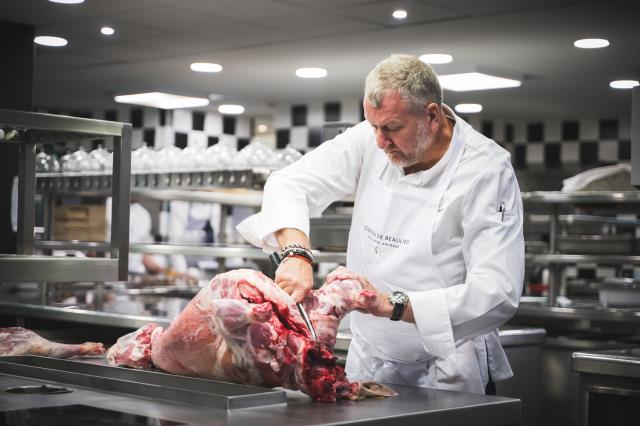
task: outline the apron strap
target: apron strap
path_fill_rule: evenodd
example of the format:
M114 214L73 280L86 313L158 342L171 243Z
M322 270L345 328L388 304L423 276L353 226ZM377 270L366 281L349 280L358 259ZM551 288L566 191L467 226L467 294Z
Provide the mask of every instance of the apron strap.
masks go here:
M491 373L491 371L489 359L489 349L486 343L486 340L483 339L485 345L485 349L487 361L487 363L488 381L485 387L485 395L490 395L495 396L496 394L496 387L495 383L492 378Z

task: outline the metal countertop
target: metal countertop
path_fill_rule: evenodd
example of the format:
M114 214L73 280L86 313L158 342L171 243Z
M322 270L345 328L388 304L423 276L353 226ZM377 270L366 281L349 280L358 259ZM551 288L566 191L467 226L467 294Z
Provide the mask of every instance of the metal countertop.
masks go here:
M78 404L191 424L224 425L257 425L265 426L300 425L347 425L351 424L402 425L466 425L471 424L475 426L517 424L521 419L521 401L516 399L463 393L433 389L415 388L393 385L399 396L382 400L372 399L358 402L344 401L336 403L314 403L305 395L299 392L286 391L288 403L242 410L228 411L184 404L169 403L162 400L144 399L114 393L98 392L75 386L52 383L70 388L74 393L51 395L29 394L25 395L0 392L0 421L4 411ZM41 385L43 381L8 375L0 373L0 385L3 389L14 386Z
M573 352L572 357L572 369L580 373L586 373L608 375L632 378L640 378L640 348L629 348L625 349L617 349L598 351Z
M38 318L60 321L118 327L136 329L145 325L151 322L155 322L164 327L168 327L170 323L170 319L163 317L158 317L142 315L131 315L83 309L75 309L59 307L9 302L0 302L0 314Z
M593 320L624 322L636 322L640 321L640 309L636 308L616 308L606 307L595 304L590 307L579 308L569 307L554 307L529 304L521 304L515 315L516 318L555 319L580 320L584 319Z

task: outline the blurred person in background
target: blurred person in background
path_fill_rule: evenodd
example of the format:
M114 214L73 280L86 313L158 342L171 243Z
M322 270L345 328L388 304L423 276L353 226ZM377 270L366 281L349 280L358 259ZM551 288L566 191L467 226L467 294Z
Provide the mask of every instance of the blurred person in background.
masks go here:
M187 271L182 262L174 265L173 258L163 255L144 253L134 253L130 252L128 269L130 274L134 276L141 276L150 275L156 277L151 279L151 284L167 280L172 283L181 283L191 285L197 284L198 278ZM151 215L147 209L141 204L133 201L130 205L129 238L129 243L154 243L155 239L152 233L152 220ZM111 204L112 200L110 196L106 202L106 207L105 211L106 217L107 241L110 237L111 221Z

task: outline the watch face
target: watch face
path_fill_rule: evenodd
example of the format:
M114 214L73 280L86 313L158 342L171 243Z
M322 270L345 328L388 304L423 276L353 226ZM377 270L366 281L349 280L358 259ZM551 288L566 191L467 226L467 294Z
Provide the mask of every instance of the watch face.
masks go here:
M390 297L390 301L395 304L397 303L402 304L407 304L409 300L408 296L404 293L400 291L395 291L391 293Z

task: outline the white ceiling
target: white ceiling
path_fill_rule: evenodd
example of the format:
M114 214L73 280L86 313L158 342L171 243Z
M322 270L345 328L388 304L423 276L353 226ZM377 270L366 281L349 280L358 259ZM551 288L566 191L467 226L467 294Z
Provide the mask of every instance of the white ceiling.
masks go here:
M82 5L61 5L42 0L1 0L0 19L34 25L37 35L58 35L70 40L65 48L36 47L35 102L38 106L81 108L109 107L114 94L160 91L205 97L212 93L224 95L224 103L245 103L248 114L265 114L274 103L351 98L361 95L362 81L371 67L390 53L449 53L455 57L452 64L433 66L439 74L485 69L502 75L524 78L521 88L461 93L445 91L446 103L480 102L487 116L543 118L548 117L621 116L630 113L631 92L611 89L607 84L614 79L640 79L640 1L630 0L588 1L570 0L173 0L87 0ZM295 69L302 66L321 66L328 69L329 77L321 80L304 80L294 77ZM586 37L605 37L612 43L608 48L592 50L574 49L573 40ZM217 62L225 68L219 75L190 72L190 62ZM405 8L410 16L402 23L392 22L391 13L395 8ZM106 24L117 29L113 37L102 36L98 30Z

